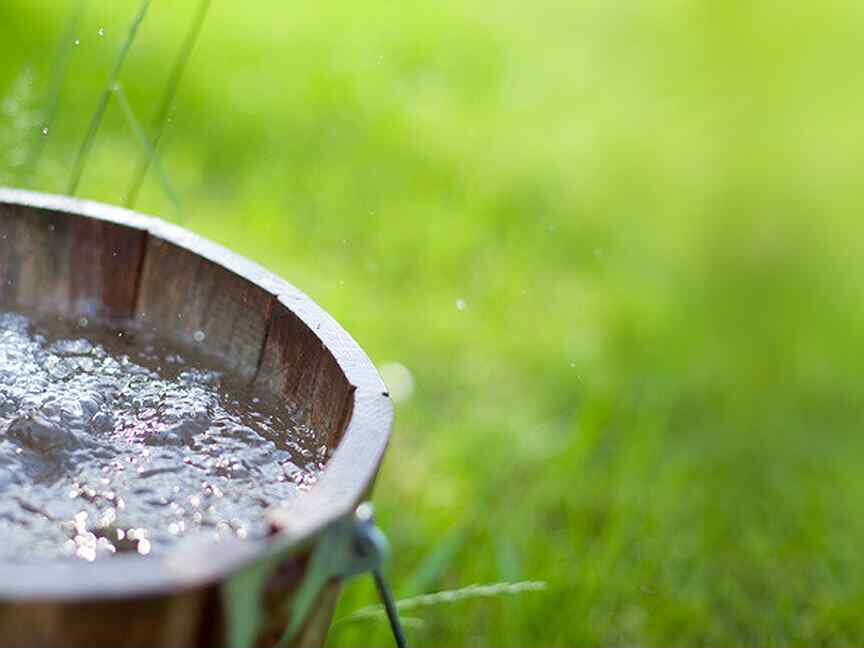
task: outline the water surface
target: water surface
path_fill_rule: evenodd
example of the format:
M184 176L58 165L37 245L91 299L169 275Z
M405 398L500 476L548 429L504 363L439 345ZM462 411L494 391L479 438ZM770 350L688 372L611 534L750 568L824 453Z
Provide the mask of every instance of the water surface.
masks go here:
M0 313L0 559L47 559L67 557L93 561L124 551L147 555L163 553L179 542L217 541L228 537L255 538L268 533L262 512L271 505L288 503L316 480L327 454L300 410L288 403L266 402L191 348L182 350L126 330L103 327L86 322L33 321L20 314ZM202 332L194 337L200 345L204 340Z

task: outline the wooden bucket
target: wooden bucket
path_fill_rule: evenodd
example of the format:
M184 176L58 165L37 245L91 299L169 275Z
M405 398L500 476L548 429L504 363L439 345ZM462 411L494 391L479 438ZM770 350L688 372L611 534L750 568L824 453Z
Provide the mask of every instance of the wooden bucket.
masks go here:
M273 646L285 633L298 591L308 578L310 560L328 529L348 518L369 493L388 440L393 408L379 375L361 348L330 316L296 288L245 259L176 226L129 211L95 203L16 190L0 189L0 308L77 319L134 319L164 338L188 344L196 332L204 331L207 351L221 356L231 369L257 387L291 399L307 407L314 426L334 452L317 484L293 503L289 514L273 516L275 533L270 541L213 544L207 554L169 558L118 555L101 562L0 563L0 643L5 646L143 646L224 646L237 643L236 621L226 589L242 575L259 574L252 582L262 613L249 643ZM322 645L338 597L339 579L334 577L316 591L314 607L290 641L294 646ZM287 547L273 566L273 546Z

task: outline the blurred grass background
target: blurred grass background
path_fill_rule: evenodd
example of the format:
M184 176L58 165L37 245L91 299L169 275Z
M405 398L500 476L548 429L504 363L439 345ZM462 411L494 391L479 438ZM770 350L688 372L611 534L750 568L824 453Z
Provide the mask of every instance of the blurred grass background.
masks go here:
M857 556L864 529L864 438L861 433L864 314L861 292L864 137L864 6L851 0L702 2L697 0L440 2L422 6L381 1L261 2L214 2L162 143L162 162L183 203L186 226L250 256L309 292L355 336L378 364L398 361L413 373L415 393L398 407L395 437L375 493L380 516L396 549L388 569L399 597L486 581L545 580L548 590L419 610L424 625L408 629L415 646L703 645L856 646L864 634L864 562ZM34 131L68 5L57 0L3 0L0 6L0 182L10 184ZM62 193L78 146L136 6L131 0L92 0L72 53L57 120L44 138L44 154L28 187ZM155 1L120 79L131 104L148 126L196 3ZM85 197L121 204L140 150L116 105L110 108L80 188ZM330 646L389 645L382 622L337 623ZM169 219L176 215L151 171L138 207ZM349 586L336 618L375 600L369 583Z

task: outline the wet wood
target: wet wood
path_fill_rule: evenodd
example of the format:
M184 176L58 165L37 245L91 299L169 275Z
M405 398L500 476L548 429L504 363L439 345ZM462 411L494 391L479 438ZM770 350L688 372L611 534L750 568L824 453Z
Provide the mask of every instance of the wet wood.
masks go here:
M0 302L4 307L24 309L38 313L60 313L72 317L130 317L134 305L137 277L144 251L145 232L94 219L84 219L58 212L42 210L35 211L22 206L9 206L4 209L0 241L4 254L0 255Z
M289 511L271 513L273 525L284 538L302 541L306 553L323 527L351 511L370 491L388 440L392 417L391 402L373 365L354 340L331 317L298 289L242 257L173 225L121 209L62 197L0 189L0 308L71 318L133 319L161 335L184 343L194 339L260 388L304 405L322 444L335 449L318 484ZM0 563L0 631L5 646L223 646L225 623L219 586L237 569L255 559L257 549L248 543L241 547L214 547L210 555L193 555L176 560L121 556L96 564L35 565ZM324 594L298 642L305 646L322 645L340 586L335 582ZM300 555L287 563L283 586L268 590L268 610L282 610L302 578L306 563ZM286 620L273 612L265 621L269 637L275 637Z
M251 379L255 375L262 352L274 297L264 289L229 271L217 263L204 259L192 251L155 237L149 237L139 283L139 291L135 306L135 317L161 337L169 337L192 343L195 335L201 335L206 348L239 374Z

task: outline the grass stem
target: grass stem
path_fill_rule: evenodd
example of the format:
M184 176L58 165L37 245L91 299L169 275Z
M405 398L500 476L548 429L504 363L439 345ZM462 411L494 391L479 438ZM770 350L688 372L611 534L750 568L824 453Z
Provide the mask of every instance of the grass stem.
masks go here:
M141 188L164 134L176 94L194 48L200 34L207 14L211 4L211 0L201 0L198 6L187 34L173 67L154 122L154 134L151 148L141 158L132 177L129 189L126 195L125 206L133 208L138 198Z
M74 164L67 191L68 195L74 195L78 190L82 174L114 89L121 70L137 34L138 30L146 15L152 0L142 0L141 4L130 27L128 34L121 47L104 89L100 96L99 101L79 150Z
M147 156L152 161L163 190L175 208L178 217L178 221L182 220L182 209L177 194L174 190L167 175L164 171L154 147L140 123L120 84L116 82L111 89L123 113L126 120Z
M38 128L32 136L25 162L20 166L16 175L16 185L23 186L29 181L36 169L45 144L45 139L42 129L46 128L51 131L58 112L61 94L71 58L71 52L75 42L75 37L86 13L87 0L73 0L51 67L51 73L49 85L45 97L45 104L40 111Z
M427 607L467 600L481 598L494 598L503 596L520 594L526 592L546 590L546 583L542 581L521 581L513 583L502 582L482 585L476 584L453 590L448 590L402 599L395 602L396 609L400 611L422 607ZM335 625L343 623L382 617L386 612L384 605L377 604L361 608L350 614L336 621Z

